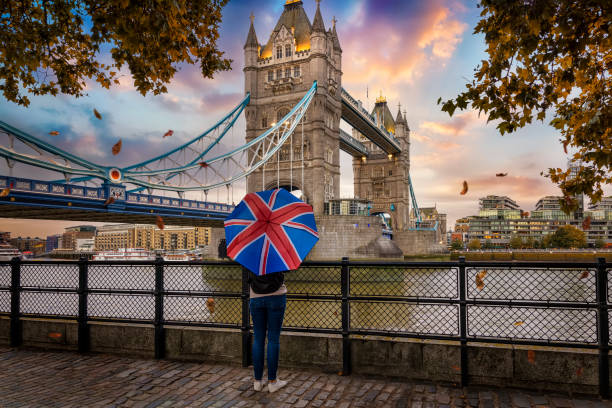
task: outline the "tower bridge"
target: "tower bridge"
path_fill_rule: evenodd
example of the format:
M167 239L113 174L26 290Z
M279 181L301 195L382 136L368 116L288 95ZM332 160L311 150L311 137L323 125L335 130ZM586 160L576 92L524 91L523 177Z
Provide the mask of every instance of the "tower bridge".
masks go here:
M370 213L390 213L393 229L393 239L405 253L415 252L413 243L420 243L420 252L425 252L438 243L446 226L430 220L422 220L410 178L410 131L404 111L392 116L385 97L378 98L371 113L342 86L342 50L334 19L330 28L326 30L318 0L315 16L311 23L300 0L288 0L276 25L265 44L258 42L252 17L244 49L245 98L214 125L186 143L150 159L123 167L95 163L63 150L0 120L0 157L4 158L9 174L0 174L0 217L121 222L154 223L158 215L171 224L211 226L219 225L241 196L233 197L234 186L245 183L239 194L279 187L301 191L303 198L311 204L320 222L321 242L317 247L326 249L328 257L367 255L367 244L381 237L381 229L370 216L332 217L325 214L326 205L340 198L340 151L346 151L352 158L355 199L370 203ZM231 150L224 141L243 112L246 120L245 143ZM28 166L56 175L49 181L22 178L18 170ZM351 135L340 128L341 119L353 129ZM227 197L224 203L218 202L220 194ZM217 202L208 197L217 192Z

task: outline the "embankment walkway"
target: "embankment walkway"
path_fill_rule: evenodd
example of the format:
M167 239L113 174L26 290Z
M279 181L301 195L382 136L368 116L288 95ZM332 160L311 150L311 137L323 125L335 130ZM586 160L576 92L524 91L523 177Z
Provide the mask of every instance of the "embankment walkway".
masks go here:
M506 407L558 407L587 408L612 407L609 401L504 389L470 388L463 389L433 384L399 382L355 376L341 376L310 371L280 369L281 378L290 380L288 386L274 394L252 391L251 368L160 360L146 360L99 354L82 355L70 352L41 352L0 347L0 407L216 407L339 407L416 407L420 408L447 407L476 407L483 408Z

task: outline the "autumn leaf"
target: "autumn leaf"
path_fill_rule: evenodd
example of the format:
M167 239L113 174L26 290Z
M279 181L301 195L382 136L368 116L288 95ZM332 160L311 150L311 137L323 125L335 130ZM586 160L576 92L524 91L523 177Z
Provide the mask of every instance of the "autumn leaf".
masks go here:
M93 112L94 114L97 119L102 120L102 116L94 107Z
M121 150L122 146L122 140L120 139L114 146L113 144L112 150L112 154L115 155L119 154Z
M48 334L48 336L49 338L58 339L62 337L62 333L54 332L52 332Z
M57 131L53 131L49 132L49 135L54 136L60 135L59 134L59 132Z
M582 280L586 279L590 276L590 272L589 271L585 271L580 275L579 279Z
M498 173L497 172L496 177L504 177L508 175L508 173Z
M209 166L206 162L200 162L199 165L203 168L205 168Z
M477 290L481 291L482 290L484 289L484 278L487 274L487 270L483 270L477 273L475 278Z
M583 367L578 367L580 368L576 369L576 376L582 376L583 372Z
M115 198L114 197L110 197L105 201L104 206L107 206L113 204L115 202Z
M169 130L164 134L163 138L167 137L172 136L174 132L172 131L174 130Z
M210 313L210 314L214 314L215 307L215 303L214 298L207 298L206 302L206 306Z
M568 154L567 145L568 145L568 141L564 141L563 144L563 149L565 154Z
M530 364L534 364L535 362L535 351L531 350L528 350L527 355L527 359Z
M0 197L4 197L8 196L10 192L10 188L6 187L8 188L4 188L1 192L0 190Z
M159 229L162 230L164 229L165 225L162 217L161 216L157 216L156 220L156 224Z
M460 193L461 195L465 195L468 191L468 185L467 181L463 181L463 188L461 192Z
M450 367L455 371L459 371L457 372L461 371L460 367L456 365L454 365Z
M516 321L515 323L514 321L514 325L515 327L522 326L524 323L524 321Z
M583 220L582 225L582 229L585 230L589 230L591 225L591 218L592 217L588 216Z

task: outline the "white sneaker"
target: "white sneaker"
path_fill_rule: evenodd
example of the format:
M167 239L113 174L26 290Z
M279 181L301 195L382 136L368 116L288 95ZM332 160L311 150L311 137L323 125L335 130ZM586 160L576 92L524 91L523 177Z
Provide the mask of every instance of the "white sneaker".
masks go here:
M282 381L284 380L277 379L275 383L269 382L268 385L268 389L270 393L276 392L278 390L286 385L287 385L287 381Z
M262 390L264 386L264 382L263 381L259 381L255 380L254 383L254 390L256 391L260 391Z

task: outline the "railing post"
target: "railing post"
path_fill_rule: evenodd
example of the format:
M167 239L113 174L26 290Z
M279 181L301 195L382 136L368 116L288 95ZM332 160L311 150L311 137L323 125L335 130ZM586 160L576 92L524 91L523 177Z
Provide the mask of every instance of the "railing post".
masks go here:
M163 298L164 286L163 282L164 276L164 260L161 256L157 256L155 263L155 289L154 293L155 301L154 335L154 351L156 359L162 359L165 355L165 336L163 324L164 323L163 312Z
M461 386L465 388L468 384L468 358L467 335L467 308L466 285L466 276L465 257L459 257L459 313L460 335L460 364Z
M349 302L350 278L349 257L342 257L341 276L341 291L342 301L341 305L342 327L342 360L343 364L342 375L351 375L351 359L350 340L349 336L350 330L350 315Z
M78 348L79 352L84 353L89 351L89 327L87 322L88 312L87 308L88 304L88 258L82 255L79 260L79 283L77 292L79 300L78 313Z
M20 283L21 262L20 258L14 257L11 262L11 304L10 327L10 347L19 347L22 342L22 331L20 317L20 304L21 282Z
M249 303L250 293L248 279L248 269L242 267L242 289L241 293L242 311L241 333L242 335L242 366L247 367L251 365L251 345L250 322L250 316Z
M608 278L606 268L606 262L605 258L598 258L596 281L596 294L598 309L598 329L599 351L599 393L602 398L608 399L610 394L609 367L609 324L607 302L607 292Z

